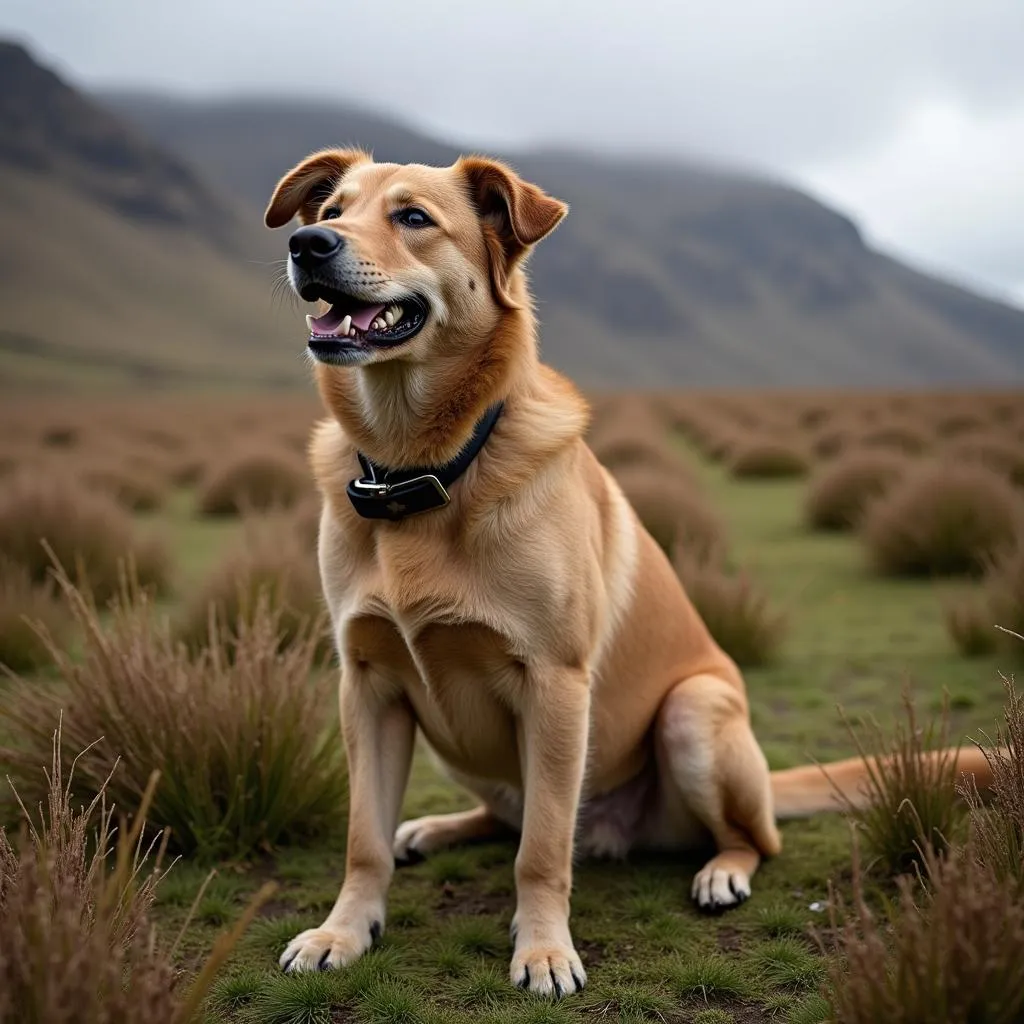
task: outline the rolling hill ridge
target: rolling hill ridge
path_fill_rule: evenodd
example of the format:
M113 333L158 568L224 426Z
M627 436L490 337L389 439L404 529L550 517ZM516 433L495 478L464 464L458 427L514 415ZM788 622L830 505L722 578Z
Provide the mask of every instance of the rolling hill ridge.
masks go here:
M285 235L262 228L262 208L276 179L307 152L334 143L363 143L380 159L447 164L459 150L377 115L337 105L253 100L198 102L127 93L88 97L39 64L18 44L0 43L0 231L14 242L0 251L0 386L81 386L290 387L305 381L300 308L273 302L271 283L285 249ZM939 383L1004 384L1024 379L1024 313L922 274L869 249L852 221L791 187L741 173L674 162L608 158L552 150L503 155L524 174L573 206L567 222L537 250L531 265L546 358L586 386L909 386Z

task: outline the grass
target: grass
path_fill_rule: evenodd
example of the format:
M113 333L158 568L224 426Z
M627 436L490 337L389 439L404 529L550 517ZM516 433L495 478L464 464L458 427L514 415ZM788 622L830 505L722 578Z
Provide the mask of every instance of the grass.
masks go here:
M572 923L591 980L582 998L559 1005L531 1003L507 985L508 929L514 907L511 841L455 850L396 874L391 893L391 913L382 947L327 984L338 1020L398 1020L412 1013L424 1021L556 1024L587 1020L688 1022L703 1014L707 1020L820 1022L827 1010L814 991L827 964L805 938L811 926L825 924L818 910L828 900L827 879L844 875L850 864L848 828L839 816L783 825L784 854L757 872L752 900L724 918L702 919L690 906L686 892L701 855L637 857L629 866L585 862L577 868ZM995 722L1003 700L994 658L960 659L944 631L943 602L977 593L972 581L885 580L869 573L853 536L807 533L803 520L804 480L737 481L681 443L676 448L727 527L733 564L749 570L790 624L786 645L777 664L746 671L756 729L775 767L855 753L835 710L839 698L852 715L871 712L886 723L898 713L901 686L911 681L925 709L947 688L954 697L950 727L956 738ZM216 1021L261 1020L285 998L299 1001L310 994L275 972L275 956L296 931L319 922L334 900L343 869L340 838L307 849L283 847L264 868L252 864L240 873L239 904L268 871L283 882L273 918L257 922L233 960L233 970L257 969L245 983L255 995L235 1009L212 1010ZM204 576L197 547L209 563L238 530L221 521L189 519L187 496L172 496L165 514L168 535L193 553L192 580ZM469 807L469 799L441 780L420 751L415 759L405 816ZM198 922L193 952L200 953L214 926ZM159 904L169 925L181 919L183 907Z
M61 685L42 687L30 680L17 680L0 695L0 722L9 740L0 746L0 760L20 786L27 802L35 804L41 783L38 776L55 725L63 715L65 752L85 751L76 776L75 797L88 801L103 791L121 807L138 803L154 765L164 776L151 808L155 824L171 830L171 842L181 851L207 857L249 857L280 842L324 833L338 822L346 788L337 725L327 712L333 688L317 666L318 633L305 630L286 650L279 650L281 620L263 600L250 622L239 622L229 645L223 643L213 622L209 646L194 656L176 640L145 594L126 582L105 626L94 605L61 574L57 579L79 627L84 650L74 656L55 644L50 647Z
M566 1024L593 1020L719 1023L823 1021L829 1009L815 990L832 963L807 940L812 927L827 925L828 879L849 879L850 830L839 816L784 824L784 852L755 875L753 899L723 918L701 918L688 902L689 883L703 855L639 855L627 865L585 862L574 875L573 930L590 979L583 996L557 1005L532 1001L507 985L515 844L509 840L453 851L395 874L384 942L346 971L307 979L280 976L275 957L296 932L320 922L333 902L343 873L344 851L340 830L221 865L177 954L185 973L194 973L229 916L232 921L268 877L281 888L240 943L206 1003L209 1024L271 1020L418 1021L428 1024ZM992 729L1005 699L997 669L1006 662L1002 655L963 659L946 634L943 611L949 602L980 597L980 583L965 580L887 579L871 574L855 536L808 532L802 518L807 481L798 479L732 479L726 465L712 463L678 438L671 449L721 520L729 543L726 570L749 572L787 621L786 642L773 663L746 671L755 729L774 768L856 753L835 711L840 701L853 718L871 713L888 726L899 712L902 686L912 684L923 716L940 706L943 689L950 692L950 732L955 739ZM154 513L134 517L141 527L158 528L174 552L175 598L158 606L175 614L242 535L238 517L195 517L196 491L178 487ZM469 799L436 774L422 750L417 752L403 814L407 816L469 807ZM161 884L154 910L162 934L176 935L206 874L192 861L184 861ZM334 699L326 697L323 714L334 716Z

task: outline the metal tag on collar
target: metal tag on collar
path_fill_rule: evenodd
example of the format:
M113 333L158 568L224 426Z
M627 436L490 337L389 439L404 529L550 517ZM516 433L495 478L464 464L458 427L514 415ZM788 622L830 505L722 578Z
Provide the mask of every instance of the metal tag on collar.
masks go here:
M408 480L392 483L363 480L351 480L347 490L348 496L356 512L362 517L395 521L446 506L450 503L450 495L437 477L431 474L425 474Z

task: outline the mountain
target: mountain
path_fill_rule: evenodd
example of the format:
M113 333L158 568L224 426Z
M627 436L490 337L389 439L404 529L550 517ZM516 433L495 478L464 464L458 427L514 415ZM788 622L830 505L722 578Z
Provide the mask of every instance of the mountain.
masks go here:
M6 243L0 251L0 387L117 385L268 386L300 383L306 374L301 360L269 303L270 275L268 235L253 219L247 206L220 192L189 166L36 63L23 47L0 41L0 230Z
M570 216L533 256L532 269L546 357L585 384L752 386L772 385L901 386L940 383L1001 383L1024 380L1024 311L978 296L956 286L919 273L867 247L853 221L785 184L729 171L662 160L604 158L582 153L546 151L504 154L519 171L572 205ZM381 160L448 164L460 151L383 117L349 107L313 102L256 100L193 102L121 92L103 97L108 106L193 164L259 215L278 176L306 153L330 144L363 144Z
M0 42L0 231L7 243L0 251L0 388L109 386L287 387L306 381L299 303L274 304L271 287L287 237L262 228L262 209L279 175L309 151L334 143L363 143L383 159L447 164L459 150L373 113L330 104L244 100L212 103L124 93L88 98L14 44ZM523 174L573 205L568 221L536 252L532 265L545 357L586 386L693 386L1003 384L1024 379L1024 314L917 272L867 248L852 221L783 184L729 171L637 157L616 160L571 152L542 151L505 155Z

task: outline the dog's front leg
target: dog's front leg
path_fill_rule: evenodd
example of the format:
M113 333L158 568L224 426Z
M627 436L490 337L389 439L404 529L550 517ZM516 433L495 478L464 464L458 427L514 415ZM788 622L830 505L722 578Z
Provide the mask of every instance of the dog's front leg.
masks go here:
M301 933L288 946L279 960L285 971L321 970L347 965L364 953L383 932L386 896L394 869L392 843L408 778L415 733L415 719L404 698L383 698L366 671L352 666L344 670L340 692L341 718L349 769L349 820L345 878L337 901L321 927Z
M519 738L524 780L524 807L521 840L515 866L517 907L513 923L515 946L510 973L513 984L540 995L560 996L582 990L587 977L570 935L569 922L574 832L586 761L589 718L589 680L585 671L560 669L544 671L539 678L527 678L519 722Z

